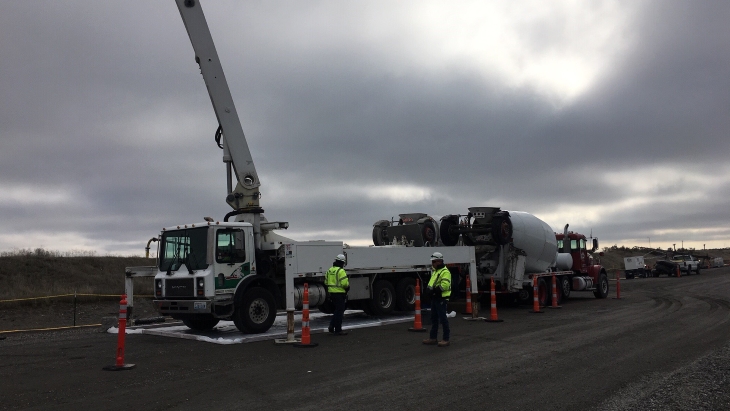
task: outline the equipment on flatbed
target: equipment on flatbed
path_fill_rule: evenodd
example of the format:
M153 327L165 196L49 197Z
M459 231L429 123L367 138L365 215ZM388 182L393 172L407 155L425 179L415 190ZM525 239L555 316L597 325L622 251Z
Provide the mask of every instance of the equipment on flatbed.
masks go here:
M597 298L605 298L608 294L608 280L606 271L601 265L594 262L592 254L598 247L598 242L595 238L589 251L585 235L568 231L568 224L562 234L557 234L542 220L526 212L502 210L496 207L471 207L466 215L454 214L442 217L438 226L440 244L447 246L467 245L475 247L479 288L486 289L493 278L500 293L516 293L519 300L527 302L532 299L533 277L538 277L539 303L544 306L551 300L547 282L542 277L555 275L560 289L558 299L568 298L571 291L593 291ZM373 234L374 242L378 244L375 239L389 236L392 231L398 229L401 225L392 225L386 220L381 220L374 224ZM399 241L419 245L421 230L403 231L398 233L406 238ZM428 221L425 214L400 214L402 220L404 216L419 216L419 221Z

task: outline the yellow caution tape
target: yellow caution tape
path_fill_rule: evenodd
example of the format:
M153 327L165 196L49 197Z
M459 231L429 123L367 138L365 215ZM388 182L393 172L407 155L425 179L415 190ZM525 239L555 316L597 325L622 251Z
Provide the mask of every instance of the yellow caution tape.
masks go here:
M34 329L30 329L10 330L0 331L0 334L13 333L23 332L42 331L47 331L58 330L78 328L91 327L97 327L102 325L100 324L88 324L86 325L68 326L62 327L42 328Z
M11 302L24 301L45 299L56 298L68 297L79 296L87 296L110 297L114 297L121 298L121 294L63 294L61 295L46 296L38 297L34 297L14 299L0 300L0 303L5 302ZM133 297L140 298L150 298L154 295L136 295Z

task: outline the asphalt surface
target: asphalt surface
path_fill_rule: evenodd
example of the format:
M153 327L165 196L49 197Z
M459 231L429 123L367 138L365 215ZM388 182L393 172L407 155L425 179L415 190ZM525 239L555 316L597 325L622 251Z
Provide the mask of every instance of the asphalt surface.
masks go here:
M12 334L0 342L0 410L70 409L221 410L259 409L442 410L490 409L504 410L730 410L730 268L704 270L699 276L621 280L621 299L615 300L615 281L608 299L598 300L590 293L574 293L562 308L532 315L527 307L499 307L500 323L468 322L459 317L451 319L452 330L451 347L441 348L421 344L424 334L407 332L408 323L353 330L348 336L312 335L318 347L302 349L266 341L243 344L223 345L148 335L128 335L125 362L137 365L133 370L117 372L103 371L101 367L115 363L116 336L89 330Z

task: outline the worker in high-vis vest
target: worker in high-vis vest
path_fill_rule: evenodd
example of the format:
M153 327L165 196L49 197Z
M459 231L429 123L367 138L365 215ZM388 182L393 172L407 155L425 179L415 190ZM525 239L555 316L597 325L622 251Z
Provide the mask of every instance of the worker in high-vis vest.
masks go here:
M450 345L450 331L447 313L447 304L451 294L451 274L444 264L443 255L439 252L434 252L431 257L431 261L433 270L428 285L428 289L431 294L431 328L429 338L423 341L423 344L430 345L436 345L439 347L446 347ZM439 324L441 323L443 330L443 340L437 341Z
M348 332L342 331L342 324L346 303L347 293L350 287L348 277L344 267L346 260L343 254L336 255L336 257L332 267L327 272L325 278L325 284L330 298L334 305L334 313L328 328L328 331L334 335L346 336Z

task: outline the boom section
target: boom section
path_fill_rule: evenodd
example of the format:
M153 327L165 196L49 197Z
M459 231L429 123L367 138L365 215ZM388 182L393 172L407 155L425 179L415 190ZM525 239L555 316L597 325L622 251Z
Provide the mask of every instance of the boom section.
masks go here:
M260 183L255 167L229 87L199 0L175 0L195 53L195 59L199 66L202 74L218 121L223 133L224 157L224 162L232 163L238 182L235 190L227 196L227 202L236 210L250 211L256 213L259 206L259 189Z

